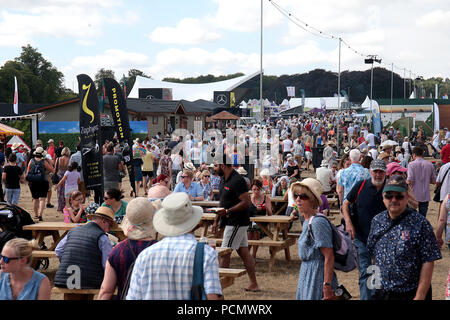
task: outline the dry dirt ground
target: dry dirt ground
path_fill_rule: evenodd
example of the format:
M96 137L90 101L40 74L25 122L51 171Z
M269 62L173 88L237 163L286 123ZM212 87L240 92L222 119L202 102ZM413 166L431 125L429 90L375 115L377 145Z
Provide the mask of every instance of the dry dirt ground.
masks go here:
M276 261L274 271L270 272L268 270L269 251L267 247L259 247L256 263L256 275L261 291L258 293L248 293L242 289L248 285L249 281L247 276L237 278L234 284L223 291L225 299L248 300L291 300L295 299L299 270L301 262L298 257L298 252L297 245L291 246L291 261L286 261L284 255L284 251L278 252ZM433 300L441 300L445 299L446 282L450 264L450 250L443 246L442 253L443 258L435 263L432 284ZM349 273L337 272L338 281L345 286L355 300L359 300L358 271L355 270ZM44 221L63 221L63 215L56 211L57 200L55 191L53 191L51 203L55 205L55 208L44 210ZM33 215L33 208L31 200L31 195L27 185L22 185L22 193L20 199L19 205ZM438 203L431 201L427 217L434 229L436 226L438 215ZM50 265L48 269L41 271L48 275L51 281L52 281L58 265L57 259L50 259ZM244 268L243 264L236 252L233 251L230 268ZM125 200L131 200L130 193L131 188L128 181L124 180L122 188L125 192ZM294 224L291 230L293 232L301 230L301 225L298 219ZM61 295L52 294L52 299L62 299ZM315 175L311 172L305 172L302 176L306 177ZM339 224L341 218L339 215L335 220L335 224ZM50 240L49 236L46 241Z

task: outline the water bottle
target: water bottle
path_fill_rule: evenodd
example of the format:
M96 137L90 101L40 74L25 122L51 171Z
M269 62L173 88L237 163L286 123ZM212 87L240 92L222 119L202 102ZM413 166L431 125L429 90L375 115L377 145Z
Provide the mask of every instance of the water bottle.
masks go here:
M65 207L63 210L64 218L64 222L67 223L71 223L71 221L69 213L69 209Z

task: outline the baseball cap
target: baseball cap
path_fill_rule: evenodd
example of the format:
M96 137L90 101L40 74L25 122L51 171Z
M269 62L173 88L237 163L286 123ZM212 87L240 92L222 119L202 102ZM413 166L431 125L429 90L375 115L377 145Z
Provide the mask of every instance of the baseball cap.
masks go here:
M406 179L401 176L396 175L392 177L387 181L383 190L383 193L390 191L399 192L404 192L408 191L408 186L406 182Z
M387 167L385 161L380 159L374 159L373 161L372 159L370 166L370 170L374 171L377 170L381 170L385 172L387 171Z
M393 173L398 171L399 172L407 172L407 169L401 166L399 163L395 162L392 162L388 164L387 169L387 175L389 175L389 176Z

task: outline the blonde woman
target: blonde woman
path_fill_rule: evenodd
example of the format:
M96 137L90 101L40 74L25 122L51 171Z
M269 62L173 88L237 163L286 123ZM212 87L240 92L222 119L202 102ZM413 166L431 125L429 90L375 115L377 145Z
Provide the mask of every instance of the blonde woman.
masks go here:
M200 179L199 184L203 191L203 196L205 201L209 201L213 199L213 190L210 181L210 177L211 175L209 171L208 170L204 170L200 175Z
M1 268L0 277L0 300L50 300L50 281L45 275L34 270L30 267L30 262L33 249L36 243L35 241L30 241L20 238L16 238L7 242L3 248L1 253L0 264Z
M56 159L55 164L55 174L59 175L59 180L63 179L65 173L68 169L71 153L69 147L64 147L61 152L61 156ZM57 187L57 197L58 201L57 212L63 212L65 206L67 206L67 202L65 192L65 181Z

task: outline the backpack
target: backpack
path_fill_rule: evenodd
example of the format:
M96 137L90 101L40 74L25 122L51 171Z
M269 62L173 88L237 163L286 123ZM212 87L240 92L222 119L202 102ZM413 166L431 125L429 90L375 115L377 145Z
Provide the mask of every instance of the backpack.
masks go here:
M327 217L322 214L317 214L311 217L308 224L308 233L310 237L314 240L311 226L312 220L316 217L321 217L327 220L331 227L332 231L333 247L334 257L335 259L334 264L334 268L341 271L345 272L349 272L353 270L357 267L357 258L356 251L353 244L352 240L350 236L344 229L343 224L337 227L330 222Z
M29 172L26 177L26 180L30 182L41 182L45 180L45 166L42 160L39 162L33 159L32 165Z

